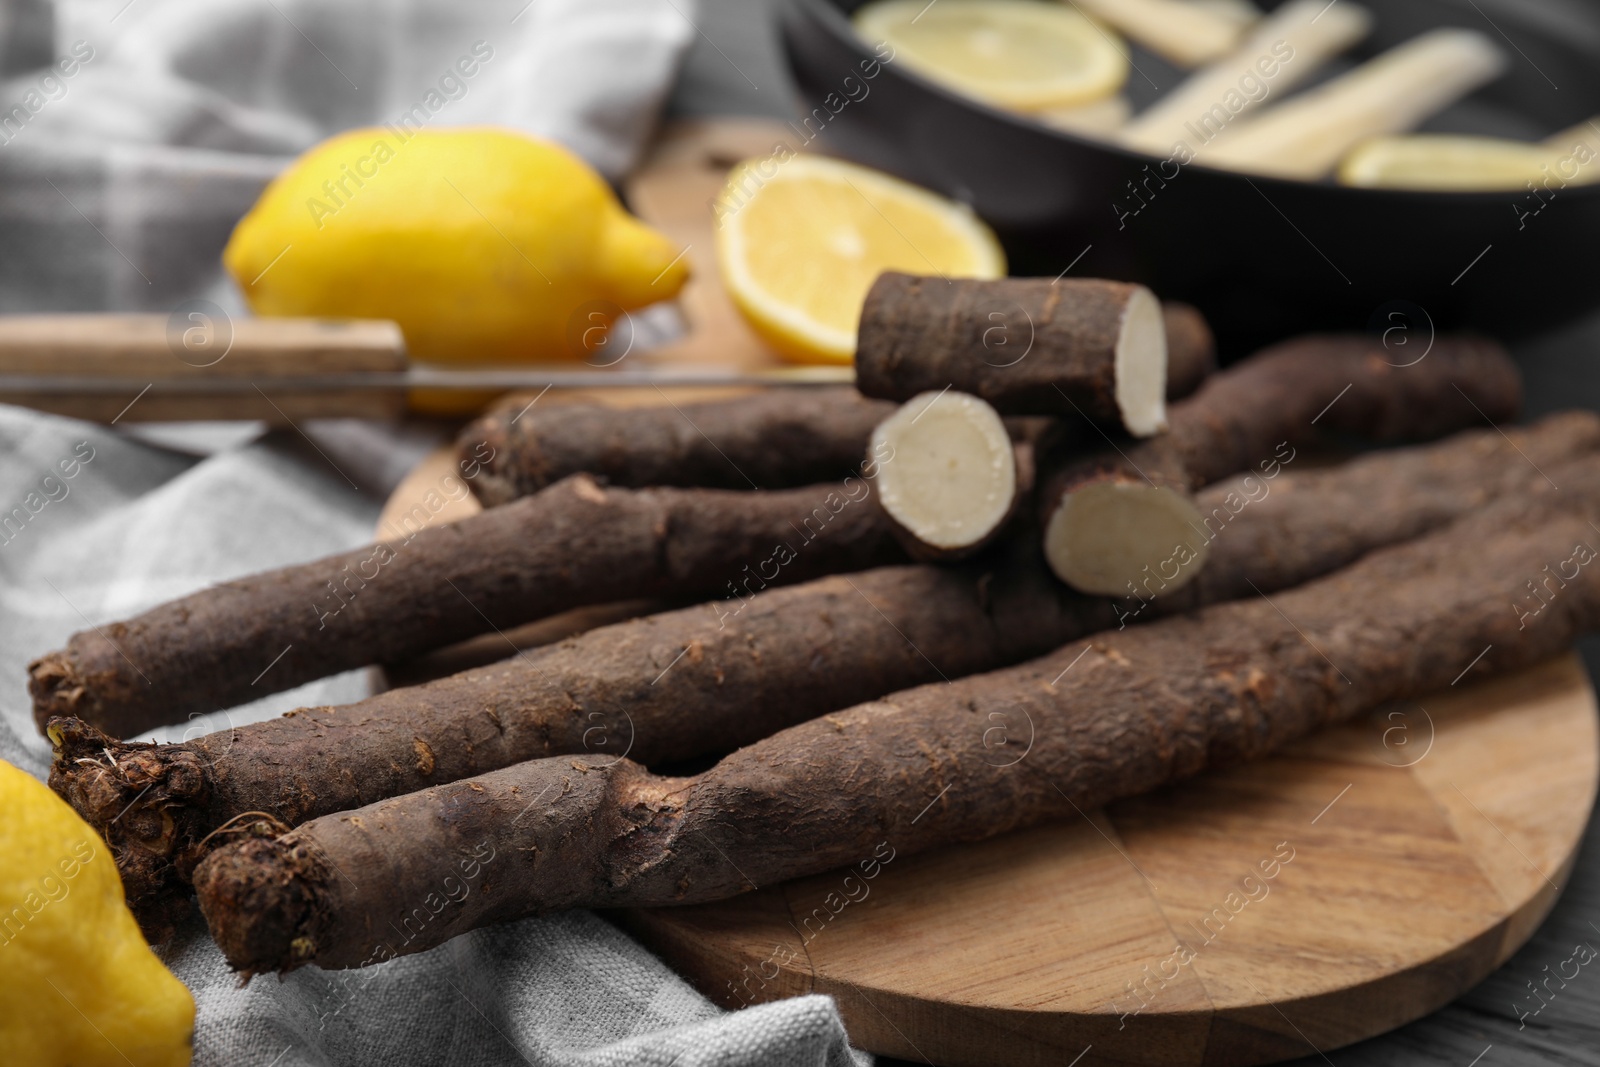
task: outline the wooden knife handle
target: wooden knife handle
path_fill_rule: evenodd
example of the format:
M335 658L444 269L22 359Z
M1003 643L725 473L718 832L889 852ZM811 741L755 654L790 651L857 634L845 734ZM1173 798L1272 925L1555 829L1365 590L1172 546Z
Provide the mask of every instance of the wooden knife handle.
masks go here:
M0 401L97 421L156 421L213 419L262 419L280 422L319 417L396 417L405 410L405 390L277 388L275 382L365 372L404 372L408 366L403 337L396 323L381 320L231 319L215 307L196 304L169 314L83 314L0 316L0 377L13 379L0 386ZM106 383L106 389L87 392L16 387L14 379L28 377L67 378ZM174 380L229 382L231 391L163 394L154 384ZM237 391L240 381L253 383L247 391Z

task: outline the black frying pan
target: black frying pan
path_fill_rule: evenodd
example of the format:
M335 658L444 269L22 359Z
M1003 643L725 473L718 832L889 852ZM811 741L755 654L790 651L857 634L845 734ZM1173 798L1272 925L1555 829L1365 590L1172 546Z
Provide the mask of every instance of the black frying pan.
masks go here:
M1208 314L1228 350L1237 351L1301 329L1382 327L1395 323L1443 328L1471 326L1508 338L1538 333L1600 306L1600 185L1570 186L1544 200L1525 192L1435 193L1361 189L1240 175L1191 164L1139 204L1126 183L1144 181L1160 159L1063 133L971 100L890 62L871 83L867 94L828 115L819 141L838 151L969 203L1001 234L1014 274L1052 275L1072 265L1072 274L1143 281L1164 297L1194 301ZM1357 62L1436 26L1476 28L1501 44L1511 58L1507 74L1427 124L1429 130L1543 138L1600 111L1600 5L1569 0L1364 0L1376 17L1374 33L1348 57ZM782 19L784 47L806 109L820 105L872 53L852 32L848 16L861 0L788 0ZM1184 73L1136 47L1127 92L1138 109L1181 80Z

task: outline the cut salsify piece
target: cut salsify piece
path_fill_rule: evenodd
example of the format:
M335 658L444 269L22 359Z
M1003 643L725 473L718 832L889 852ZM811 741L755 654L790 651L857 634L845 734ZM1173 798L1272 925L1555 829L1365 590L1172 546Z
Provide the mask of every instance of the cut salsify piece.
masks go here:
M1471 30L1448 28L1430 31L1387 51L1357 68L1230 128L1226 135L1200 153L1200 161L1208 165L1283 178L1314 180L1327 175L1354 146L1367 138L1406 131L1502 73L1507 63L1504 51L1485 35Z
M1073 5L1088 12L1179 66L1191 67L1223 57L1235 46L1246 29L1260 14L1249 5L1218 5L1190 0L1072 0Z
M1572 157L1576 158L1587 154L1591 156L1600 156L1600 115L1596 115L1543 139L1541 145L1550 150L1559 158Z
M1012 442L1002 419L989 404L972 395L947 390L915 396L876 428L870 454L875 460L880 503L906 548L917 557L950 559L970 554L996 536L1015 509L1018 498L1018 474Z
M1129 479L1094 482L1065 495L1048 519L1044 533L1044 552L1057 576L1077 590L1108 596L1127 595L1131 584L1150 564L1171 559L1181 575L1198 573L1205 565L1210 543L1195 534L1204 527L1202 517L1190 496L1179 488Z
M1085 103L1114 94L1126 80L1130 63L1111 34L1073 8L1029 0L880 0L862 7L853 17L858 32L870 42L887 42L895 51L895 59L936 82L991 104L1030 111Z
M1253 25L1235 51L1198 70L1127 123L1118 134L1121 141L1131 148L1162 156L1172 155L1181 142L1197 153L1214 138L1228 135L1247 113L1273 101L1319 70L1322 64L1365 36L1373 22L1369 11L1353 3L1326 4L1323 0L1290 0Z
M996 236L969 209L916 186L865 167L816 156L796 155L749 161L735 168L715 205L718 261L729 295L756 333L784 357L801 362L849 363L855 353L857 324L863 299L877 275L888 270L923 272L950 277L994 278L1006 274L1005 258Z
M1146 438L1164 428L1168 350L1165 312L1153 293L1141 285L1094 279L1050 279L953 280L886 272L874 283L862 307L856 360L858 389L865 395L902 401L922 392L951 388L978 396L1005 414L1081 415ZM1193 327L1183 328L1191 314L1173 313L1189 344L1196 343ZM1185 375L1192 372L1193 353L1185 353Z
M1358 147L1342 162L1337 176L1343 185L1424 190L1482 191L1523 189L1528 182L1538 183L1552 177L1560 185L1591 182L1600 179L1600 167L1589 167L1587 174L1581 168L1596 158L1592 149L1578 141L1574 151L1559 149L1548 143L1530 143L1490 137L1437 134L1413 135L1375 138Z

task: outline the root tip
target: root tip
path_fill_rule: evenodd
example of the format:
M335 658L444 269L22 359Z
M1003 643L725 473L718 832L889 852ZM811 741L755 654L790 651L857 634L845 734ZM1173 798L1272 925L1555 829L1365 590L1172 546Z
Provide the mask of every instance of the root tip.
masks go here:
M78 716L86 702L87 690L67 651L57 650L46 654L28 665L29 680L28 685L33 704L33 712L36 725L41 734L46 733L51 718Z
M195 871L194 882L201 911L214 938L231 967L246 974L290 970L314 960L317 949L313 929L323 882L315 862L287 837L270 839L254 838L219 849L205 859Z

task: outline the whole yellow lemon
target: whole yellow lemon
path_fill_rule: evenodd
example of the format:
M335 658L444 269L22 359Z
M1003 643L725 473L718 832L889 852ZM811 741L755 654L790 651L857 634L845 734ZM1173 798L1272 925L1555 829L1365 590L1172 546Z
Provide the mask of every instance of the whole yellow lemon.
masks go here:
M13 765L0 760L0 866L0 1027L0 1043L5 1063L41 1067L182 1067L190 1063L195 1007L188 989L163 966L144 940L124 900L121 882L109 851L97 834L41 782Z
M272 182L236 227L223 255L225 265L257 315L392 319L401 326L411 355L424 362L495 363L580 358L605 342L605 328L616 313L674 297L688 276L688 265L673 242L625 212L608 185L583 161L560 146L512 131L485 127L422 129L375 127L344 132L312 148Z

